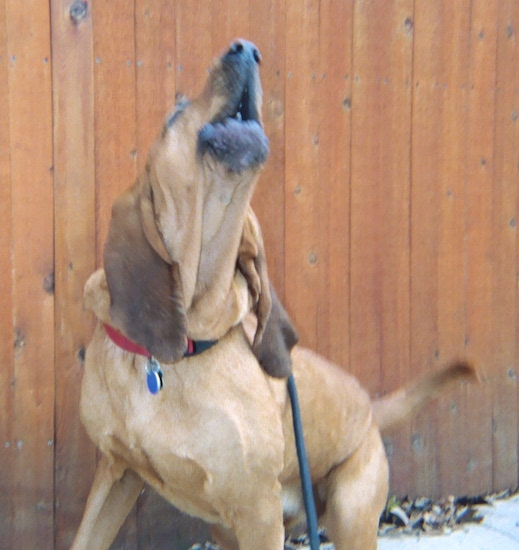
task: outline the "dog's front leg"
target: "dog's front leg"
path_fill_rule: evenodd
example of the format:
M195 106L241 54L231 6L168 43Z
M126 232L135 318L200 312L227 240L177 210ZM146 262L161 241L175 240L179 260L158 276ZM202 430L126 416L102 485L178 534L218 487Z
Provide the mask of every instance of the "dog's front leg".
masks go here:
M275 486L268 490L268 484L252 496L255 500L240 509L235 515L232 527L238 543L239 550L282 550L284 546L284 534L283 515L280 494L280 487L277 481Z
M100 550L108 548L115 538L121 526L134 504L143 487L143 481L137 474L121 465L110 465L106 457L102 456L99 462L88 498L86 508L78 531L73 544L71 550Z

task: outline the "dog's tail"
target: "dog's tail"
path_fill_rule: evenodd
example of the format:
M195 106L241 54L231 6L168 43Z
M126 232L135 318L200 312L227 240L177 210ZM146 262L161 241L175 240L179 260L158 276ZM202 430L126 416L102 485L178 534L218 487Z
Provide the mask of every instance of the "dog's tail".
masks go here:
M381 431L394 427L420 409L431 399L435 397L449 384L456 381L479 381L479 376L474 366L469 362L462 360L455 360L442 369L429 373L419 380L408 387L400 389L383 397L373 400L372 407L374 420Z

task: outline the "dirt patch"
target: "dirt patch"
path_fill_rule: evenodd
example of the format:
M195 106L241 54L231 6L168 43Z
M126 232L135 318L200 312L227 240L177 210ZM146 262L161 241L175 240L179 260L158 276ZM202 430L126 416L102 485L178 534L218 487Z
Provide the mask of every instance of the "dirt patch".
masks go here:
M379 528L379 536L390 536L397 533L414 535L419 534L443 535L471 523L481 523L484 518L484 511L480 507L484 505L492 505L495 501L504 499L512 496L517 493L511 490L501 492L473 497L450 497L435 502L425 498L419 498L412 500L406 498L399 500L392 497L388 502L386 508L381 517Z

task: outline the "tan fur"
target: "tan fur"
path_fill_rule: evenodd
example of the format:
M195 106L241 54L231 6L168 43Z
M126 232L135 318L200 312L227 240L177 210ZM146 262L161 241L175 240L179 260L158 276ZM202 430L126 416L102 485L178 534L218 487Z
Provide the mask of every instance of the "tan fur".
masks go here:
M102 454L73 549L107 549L138 496L144 481L177 507L214 525L214 536L226 549L255 550L282 550L285 524L297 523L302 517L297 460L285 381L266 375L268 364L282 377L291 358L298 390L312 480L325 502L322 518L338 550L376 548L377 523L387 495L388 467L378 428L415 409L447 383L471 372L456 367L409 388L406 392L373 404L356 379L309 350L296 346L297 336L268 282L260 229L248 202L262 162L256 161L242 169L242 157L223 157L216 141L214 152L201 151L201 126L237 106L233 81L244 74L229 75L242 61L232 56L249 54L247 91L259 90L253 59L259 55L249 43L237 42L217 63L201 96L172 117L153 147L147 168L133 187L115 203L105 254L105 268L95 272L85 284L85 305L99 320L87 350L80 405L81 417L89 435ZM158 355L161 360L165 387L156 395L149 394L145 381L145 358L120 349L108 337L103 323L112 324ZM185 336L204 339L219 337L219 342L199 356L182 357ZM242 322L251 309L254 313L246 334ZM258 98L249 104L250 111L259 110ZM258 127L250 132L255 140ZM144 344L137 340L145 332ZM211 129L204 139L212 139Z
M111 296L110 313L113 324L130 338L148 349L161 361L171 362L183 356L187 336L196 340L219 339L253 307L260 320L258 342L270 311L270 294L261 231L250 205L250 199L268 152L268 143L261 126L261 90L256 63L244 48L244 55L224 56L216 64L201 95L190 103L183 100L172 120L157 137L150 151L146 167L134 185L119 197L114 204L104 255L106 277ZM244 144L240 144L238 131L216 144L217 148L213 153L211 137L201 142L201 132L221 118L230 110L237 109L244 88L252 94L251 103L257 111L257 119L243 124ZM221 160L215 156L222 153L222 144L230 149ZM248 159L248 140L253 142L253 155ZM233 119L231 126L240 126Z
M254 549L283 548L282 501L286 506L284 522L291 525L304 519L290 409L284 382L266 376L251 353L249 341L241 327L235 327L215 346L203 354L164 366L165 388L155 397L148 392L143 381L144 358L125 352L113 344L99 324L87 352L81 399L82 419L90 436L106 458L101 463L74 548L104 548L108 545L135 499L144 480L176 506L215 525L214 537L227 548ZM469 364L458 361L395 394L372 402L355 378L308 349L297 346L292 351L293 367L301 405L305 439L313 481L324 497L325 508L322 520L339 550L354 548L375 548L378 520L387 496L388 468L379 432L379 426L387 427L420 407L450 383L475 376ZM110 301L102 271L97 271L86 285L85 302L102 318ZM103 530L109 530L107 545L100 545ZM106 513L114 520L107 526ZM104 511L98 513L105 498Z
M191 102L181 99L151 148L146 166L135 184L115 200L103 254L106 283L110 293L109 316L114 327L151 353L160 361L168 363L180 359L186 350L187 340L213 340L221 338L252 309L258 320L253 349L266 373L279 378L288 376L291 367L289 343L295 343L297 336L287 316L276 312L278 301L273 305L261 230L250 204L251 195L268 154L268 142L261 121L261 89L258 70L259 53L251 43L239 41L216 63L200 96Z
M217 526L214 533L219 542L234 541L228 548L273 549L283 547L282 501L286 504L284 523L293 524L304 519L291 415L284 382L266 376L251 353L249 341L240 327L235 327L217 345L201 355L163 366L166 387L155 397L147 391L143 377L145 359L123 351L112 343L100 324L88 348L81 397L81 416L90 436L106 458L101 461L74 548L106 548L137 496L143 479L176 506ZM387 497L388 469L378 427L385 427L417 409L453 381L473 376L473 369L465 363L456 362L402 391L372 403L356 379L310 350L297 346L292 351L293 367L301 405L305 439L313 481L324 496L326 507L322 519L339 550L349 548L375 548L378 519ZM101 319L106 316L109 297L102 271L97 271L86 284L85 301ZM108 536L99 532L108 529L106 514L111 518ZM103 547L98 541L109 541Z

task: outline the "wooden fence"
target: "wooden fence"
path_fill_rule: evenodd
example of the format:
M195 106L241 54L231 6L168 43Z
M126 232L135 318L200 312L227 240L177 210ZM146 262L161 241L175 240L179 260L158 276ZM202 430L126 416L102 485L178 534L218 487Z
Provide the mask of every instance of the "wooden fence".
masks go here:
M351 370L373 394L388 391L455 356L472 356L484 370L483 384L458 386L399 430L384 435L392 469L392 492L419 495L474 494L518 486L518 338L519 4L516 0L231 0L219 1L129 0L1 0L0 11L0 547L4 548L68 548L79 522L95 466L96 454L79 423L78 402L84 350L92 330L92 318L81 309L82 285L100 261L112 200L135 179L154 135L179 90L191 96L200 90L210 62L236 35L252 39L263 53L264 116L272 155L253 199L266 236L270 273L300 332L303 342ZM114 548L186 547L204 533L199 524L182 519L147 489L126 522Z

